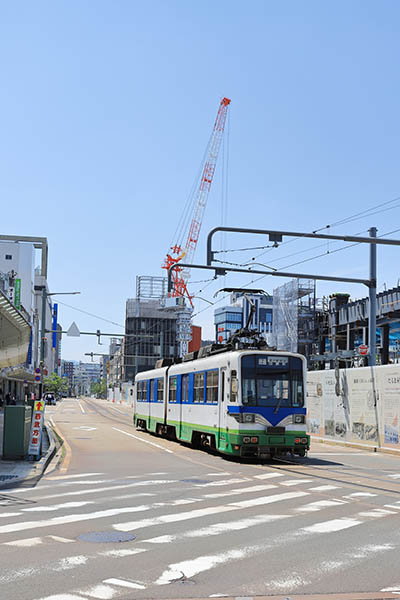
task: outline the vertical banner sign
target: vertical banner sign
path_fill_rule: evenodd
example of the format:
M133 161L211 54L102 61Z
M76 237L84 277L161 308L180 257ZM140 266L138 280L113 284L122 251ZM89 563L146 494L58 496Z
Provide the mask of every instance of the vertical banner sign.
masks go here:
M34 402L33 412L30 435L30 440L28 452L28 455L39 456L41 444L41 440L44 418L45 402L41 400Z
M57 343L57 332L56 334L57 327L58 307L58 303L54 303L53 310L53 319L52 328L53 332L52 337L52 346L55 350Z
M14 304L17 309L20 310L21 304L21 279L15 279L14 298Z

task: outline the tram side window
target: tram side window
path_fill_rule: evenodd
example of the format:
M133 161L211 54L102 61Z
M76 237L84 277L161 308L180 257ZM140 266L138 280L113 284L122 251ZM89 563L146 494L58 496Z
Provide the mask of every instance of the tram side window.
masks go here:
M189 375L183 375L182 378L182 386L181 390L182 398L181 402L185 403L189 401Z
M158 378L157 381L157 402L163 402L164 381L162 378Z
M230 401L232 402L236 402L237 400L238 384L237 375L237 371L232 369L231 373L231 377L230 396Z
M171 402L176 403L177 399L177 378L176 376L174 377L170 377L169 382L169 402Z
M154 395L155 389L154 391L155 384L155 380L151 380L150 383L150 397L149 401L151 402L154 401L155 397Z
M204 401L204 373L195 373L194 378L194 397L193 399L194 403L203 403Z
M138 382L137 384L136 391L136 397L137 401L142 401L142 382Z
M218 403L218 370L214 370L206 372L206 403Z
M293 379L292 380L292 406L297 407L303 407L304 403L303 384L302 372L293 371L292 374Z

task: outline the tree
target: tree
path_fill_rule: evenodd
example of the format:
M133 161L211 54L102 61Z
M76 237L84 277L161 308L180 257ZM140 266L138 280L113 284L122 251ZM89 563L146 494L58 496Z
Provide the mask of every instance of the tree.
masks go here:
M102 378L100 382L95 382L91 384L91 393L96 395L97 398L106 398L107 392L107 388L106 381Z
M45 392L51 392L55 394L62 394L68 392L68 379L65 377L61 377L55 373L51 373L49 376L45 377L43 381L44 385Z

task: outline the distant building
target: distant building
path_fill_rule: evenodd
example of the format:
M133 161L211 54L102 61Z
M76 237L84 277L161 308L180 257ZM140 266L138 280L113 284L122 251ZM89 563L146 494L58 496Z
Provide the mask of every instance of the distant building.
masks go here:
M160 299L145 299L137 298L126 300L126 326L125 331L126 335L125 356L125 381L133 381L136 373L153 368L159 358L172 358L178 356L177 329L177 314L164 309Z
M231 304L217 309L214 313L215 337L216 341L220 343L226 343L233 333L245 326L247 322L251 309L251 305L248 299L238 292L233 292L230 298ZM263 294L246 294L255 307L255 311L249 325L249 329L254 329L260 332L269 344L272 331L273 313L273 299Z

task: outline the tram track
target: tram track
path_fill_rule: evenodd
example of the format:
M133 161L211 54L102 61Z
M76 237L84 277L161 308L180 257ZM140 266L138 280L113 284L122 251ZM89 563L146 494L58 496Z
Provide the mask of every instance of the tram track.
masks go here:
M325 481L334 482L340 484L349 484L355 487L382 492L399 496L400 494L400 485L393 482L392 486L381 487L382 482L388 484L387 480L369 475L364 474L359 472L357 467L345 467L353 471L345 473L340 470L323 466L319 467L314 467L310 465L301 464L282 458L275 458L274 461L282 463L282 466L275 465L270 463L268 466L277 471L311 477ZM364 481L354 481L353 478L364 479ZM292 467L296 466L296 468L287 468L283 465L288 465L288 467ZM321 469L324 469L324 474L321 473Z

